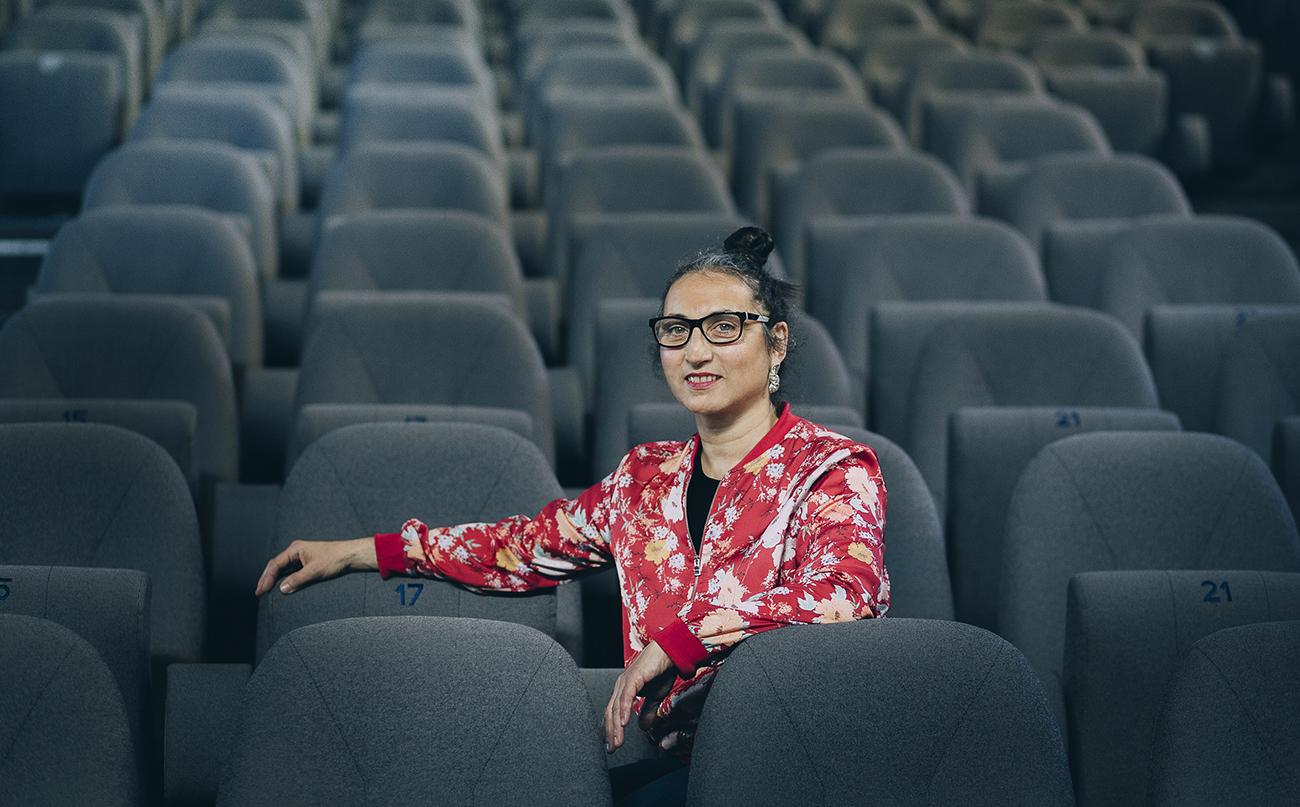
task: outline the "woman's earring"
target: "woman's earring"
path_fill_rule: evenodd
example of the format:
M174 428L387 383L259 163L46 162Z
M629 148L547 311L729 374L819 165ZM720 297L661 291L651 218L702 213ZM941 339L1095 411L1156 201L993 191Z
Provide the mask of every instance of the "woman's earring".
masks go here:
M774 394L779 390L781 381L778 373L780 365L779 363L770 368L769 372L767 390L770 394Z

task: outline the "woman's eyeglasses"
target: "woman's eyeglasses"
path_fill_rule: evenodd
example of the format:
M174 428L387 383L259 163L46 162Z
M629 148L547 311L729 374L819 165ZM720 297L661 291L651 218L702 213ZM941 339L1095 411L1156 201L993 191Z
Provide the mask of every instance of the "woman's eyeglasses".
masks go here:
M745 321L764 323L770 322L769 317L749 312L721 311L696 319L673 316L656 317L648 321L657 343L662 347L671 348L682 347L688 342L692 331L698 327L706 340L713 344L721 345L736 342L741 338Z

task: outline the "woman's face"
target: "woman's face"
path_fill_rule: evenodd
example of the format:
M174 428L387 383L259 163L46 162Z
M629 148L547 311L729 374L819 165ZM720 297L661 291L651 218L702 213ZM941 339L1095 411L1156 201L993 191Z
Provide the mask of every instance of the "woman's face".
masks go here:
M659 349L660 360L669 387L675 398L696 415L740 414L750 407L768 402L767 386L770 367L784 359L787 324L778 323L772 327L779 347L769 352L763 324L746 321L739 341L721 345L710 343L697 328L692 330L689 340L683 347ZM663 315L697 319L722 310L764 314L747 285L736 276L703 270L686 275L673 284L664 300Z

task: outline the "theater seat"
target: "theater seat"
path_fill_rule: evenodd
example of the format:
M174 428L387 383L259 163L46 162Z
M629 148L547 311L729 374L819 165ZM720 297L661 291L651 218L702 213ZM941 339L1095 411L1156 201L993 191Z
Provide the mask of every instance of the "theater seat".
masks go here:
M805 803L812 797L821 803L910 803L922 792L928 803L1041 806L1074 804L1062 741L1029 663L1014 647L984 630L954 622L886 618L835 624L785 627L748 638L737 647L720 670L705 703L693 752L688 805L775 805ZM775 766L764 749L796 736L804 753ZM845 771L861 771L863 757L871 757L870 771L848 776Z

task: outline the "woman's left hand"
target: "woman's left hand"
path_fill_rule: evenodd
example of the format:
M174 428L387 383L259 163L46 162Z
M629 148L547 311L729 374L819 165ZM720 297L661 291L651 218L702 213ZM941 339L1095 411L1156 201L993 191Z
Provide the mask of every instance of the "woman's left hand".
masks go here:
M617 679L611 697L604 714L604 728L607 753L611 753L622 745L625 739L624 728L632 715L633 700L640 694L648 698L663 698L669 691L676 676L675 669L670 658L655 641L651 641L640 652Z

